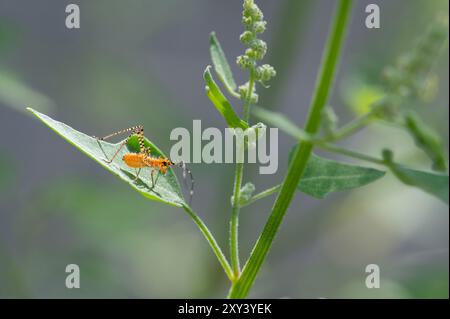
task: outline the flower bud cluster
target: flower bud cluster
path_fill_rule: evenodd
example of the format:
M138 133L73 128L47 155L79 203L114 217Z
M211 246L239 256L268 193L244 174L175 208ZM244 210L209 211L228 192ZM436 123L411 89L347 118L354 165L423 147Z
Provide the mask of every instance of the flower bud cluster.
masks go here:
M267 43L257 37L264 32L266 28L266 21L263 20L263 14L259 7L254 2L254 0L244 0L243 9L243 18L242 20L245 30L240 36L240 40L247 48L244 54L237 57L236 62L240 68L253 72L254 79L264 84L277 74L273 67L267 64L257 66L257 61L262 60L267 52ZM248 85L244 85L239 88L240 97L247 97ZM252 100L257 99L257 95L252 92Z

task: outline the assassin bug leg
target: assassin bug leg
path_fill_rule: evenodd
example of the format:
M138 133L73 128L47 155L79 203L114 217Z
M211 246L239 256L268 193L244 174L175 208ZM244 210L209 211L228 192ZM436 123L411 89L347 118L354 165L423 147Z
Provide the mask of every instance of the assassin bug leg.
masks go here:
M114 154L110 160L106 160L104 161L108 164L112 163L112 162L117 155L123 147L124 146L128 143L129 138L128 138L123 142L122 142L120 146Z
M152 168L151 173L151 178L152 184L151 188L154 188L155 184L154 179L154 171Z
M141 168L140 167L137 171L136 175L133 181L134 182L136 182L138 180L140 172L141 172Z
M119 135L126 133L131 133L121 144L117 151L115 153L110 160L106 160L107 163L110 164L118 154L123 147L123 146L127 144L129 140L133 135L137 135L139 144L140 152L141 153L150 154L150 149L145 147L144 136L144 129L143 125L139 125L132 127L113 133L101 138L95 137L99 140L103 141L116 136Z

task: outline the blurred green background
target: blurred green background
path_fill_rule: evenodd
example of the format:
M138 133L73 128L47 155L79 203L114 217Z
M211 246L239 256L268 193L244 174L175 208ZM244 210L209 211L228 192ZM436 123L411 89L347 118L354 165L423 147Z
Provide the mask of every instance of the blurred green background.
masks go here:
M223 121L204 95L203 70L209 64L208 37L210 31L216 31L230 61L244 50L238 39L241 29L241 1L174 0L160 1L79 0L82 28L68 31L64 26L66 1L0 0L0 298L94 298L189 298L225 297L229 284L205 240L182 210L145 199L82 154L25 112L25 107L30 106L89 134L100 136L137 124L144 124L147 136L166 152L170 149L169 133L176 126L191 128L193 119L201 119L203 127L224 127ZM429 195L401 184L389 174L380 181L352 192L333 194L321 202L299 193L293 201L277 239L249 297L328 298L448 298L449 217L447 206ZM343 122L355 116L352 99L365 88L364 80L377 82L382 69L411 47L439 12L448 13L448 0L360 1L356 3L340 70L330 102ZM259 0L269 24L265 37L269 46L269 61L278 71L277 81L261 95L261 103L285 114L300 125L304 122L335 2L331 0L309 1L292 0L268 1ZM227 247L228 223L233 172L233 165L192 164L191 168L197 182L193 204L223 247ZM395 149L398 161L418 168L426 167L426 159L407 134L391 127L376 125L346 141L346 145L377 156L383 146ZM448 46L435 65L439 81L435 84L435 96L419 110L424 119L440 133L448 151ZM272 197L243 209L240 226L241 257L247 256L268 215ZM290 137L280 134L280 168L275 175L256 175L256 165L249 165L245 181L254 181L258 192L280 181L286 168L288 153L294 142ZM365 6L375 2L381 7L381 29L371 31L364 26ZM65 288L65 266L72 263L79 264L81 271L81 289ZM365 288L365 265L377 263L381 270L381 289ZM233 65L236 76L241 82L246 76Z

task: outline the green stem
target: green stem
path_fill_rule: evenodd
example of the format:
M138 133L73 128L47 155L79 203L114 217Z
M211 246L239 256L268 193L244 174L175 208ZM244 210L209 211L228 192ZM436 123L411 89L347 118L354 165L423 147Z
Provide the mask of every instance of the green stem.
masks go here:
M231 263L233 271L234 278L238 278L240 274L239 250L238 243L238 235L239 215L240 207L239 198L242 181L244 163L237 163L235 170L235 177L233 191L233 195L232 210L230 222L230 247Z
M281 188L281 184L280 184L273 187L263 191L251 197L248 201L241 205L241 207L244 207L253 203L256 202L256 201L271 195L275 193L279 192L280 188Z
M332 136L328 138L324 138L323 140L328 142L340 140L352 135L362 129L366 126L371 122L373 118L372 117L373 113L372 111L350 122L339 129L338 131L334 132Z
M253 68L252 70L251 68L250 72L248 90L246 100L244 104L243 111L243 120L247 122L248 122L250 115L250 113L251 99L255 83L255 76Z
M369 162L380 165L385 165L386 163L384 160L380 159L367 155L357 152L336 146L331 144L325 143L319 143L315 144L317 147L327 151L346 156Z
M305 142L300 142L300 146L295 153L290 164L279 194L274 204L272 212L268 219L260 237L257 241L245 266L239 279L233 284L229 293L229 298L245 298L248 294L273 242L286 211L289 206L305 168L314 145L310 142ZM346 28L351 9L352 0L340 0L338 6L330 35L328 39L319 77L306 124L306 133L315 134L319 128L321 120L322 111L326 104L330 91L344 38Z
M242 182L244 166L244 163L237 162L235 170L235 177L233 191L232 211L231 215L230 224L230 246L231 264L233 271L234 277L236 281L240 274L239 248L238 241L239 211L240 213L240 193ZM249 119L251 100L254 84L254 71L250 69L250 75L249 80L248 91L245 103L243 109L243 120L247 123ZM241 146L238 152L243 152L245 147ZM237 158L241 158L240 154L237 154Z
M211 233L207 227L201 219L196 212L195 212L187 205L183 205L184 210L187 212L190 217L198 227L210 245L212 249L224 270L230 281L233 281L234 279L233 273L228 261L227 260L220 247Z
M375 119L374 117L385 105L387 99L386 97L378 101L371 105L371 110L365 114L353 120L342 127L335 132L330 136L322 139L323 142L332 142L340 140L352 135L360 130L364 128L369 124ZM389 96L389 93L386 94Z

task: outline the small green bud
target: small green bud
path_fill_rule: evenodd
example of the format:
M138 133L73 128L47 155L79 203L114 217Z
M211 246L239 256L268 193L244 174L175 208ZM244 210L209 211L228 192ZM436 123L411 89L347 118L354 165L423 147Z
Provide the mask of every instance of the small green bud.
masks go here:
M251 32L250 31L246 31L242 33L240 37L240 40L243 44L250 45L253 40L255 39L255 35Z
M242 22L244 26L248 29L252 29L251 28L253 24L253 21L251 17L249 17L243 16Z
M254 23L254 32L257 33L263 33L266 29L266 21L259 21Z
M266 64L263 65L256 68L256 73L255 75L257 80L264 83L268 81L275 76L276 76L276 72L274 68L270 65Z
M245 69L243 70L247 70L253 67L253 63L252 59L248 58L250 57L246 55L240 55L242 56L238 56L236 62L240 68Z
M243 12L243 16L247 17L251 17L253 21L261 21L263 18L263 14L259 7L255 4L253 0L245 0L243 6L244 10Z
M240 95L240 99L244 101L248 98L248 88L249 84L248 82L238 87L238 92ZM252 104L256 104L258 101L258 96L255 92L255 86L253 86L253 91L250 98L250 103Z
M252 196L255 190L255 185L249 182L248 182L241 188L240 193L240 204L246 203Z
M258 39L257 39L251 43L251 49L253 49L254 53L254 58L257 60L262 60L265 55L267 51L267 45L265 41Z
M253 8L254 5L255 7L254 0L244 0L243 6L244 10L249 11Z
M248 48L247 50L246 48L245 55L251 59L255 60L256 58L257 53L252 48Z
M255 149L258 140L265 135L266 131L267 128L265 124L259 122L259 123L256 124L252 126L245 131L247 135L246 145L247 149Z
M240 205L245 205L251 198L255 190L255 186L251 182L247 182L240 190L239 195L239 199ZM234 196L232 196L231 199L231 203L235 202L234 201Z

